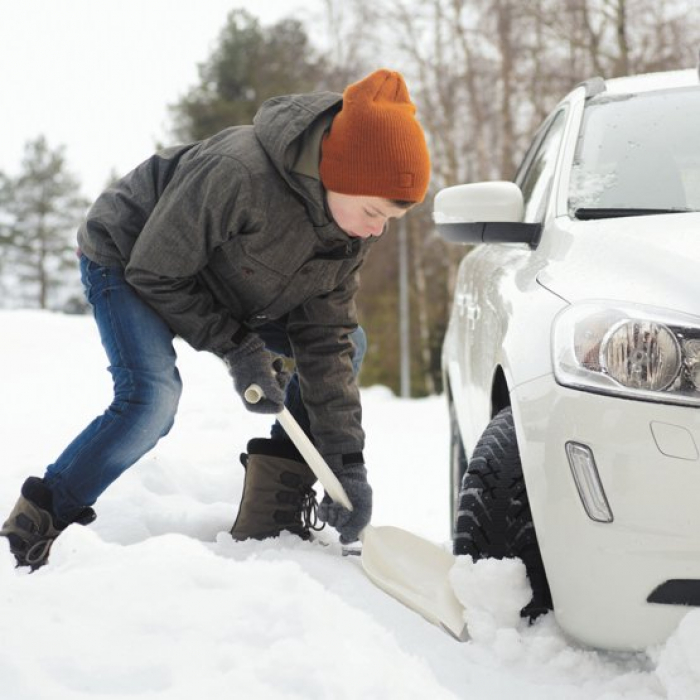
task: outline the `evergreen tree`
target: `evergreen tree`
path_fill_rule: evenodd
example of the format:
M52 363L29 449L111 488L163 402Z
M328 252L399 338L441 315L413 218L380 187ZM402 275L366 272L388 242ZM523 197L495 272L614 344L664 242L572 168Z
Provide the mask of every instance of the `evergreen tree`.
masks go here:
M311 91L317 88L322 78L321 64L316 60L303 25L297 20L285 19L268 28L261 26L258 20L244 10L237 10L230 13L226 24L220 35L218 45L208 60L199 67L200 84L172 108L175 120L174 135L184 141L203 139L229 126L251 124L256 111L264 100L277 95Z
M9 178L2 172L0 172L0 307L5 306L5 301L8 296L8 291L9 287L5 272L7 265L7 251L10 239L10 219L8 214L5 200L9 193Z
M0 179L0 245L2 249L3 268L2 272L6 290L12 289L12 299L3 298L3 305L24 305L43 309L60 307L62 300L56 292L66 285L66 270L75 270L75 230L89 203L80 195L78 182L66 169L62 147L52 151L44 136L26 144L19 174L16 178L4 176Z

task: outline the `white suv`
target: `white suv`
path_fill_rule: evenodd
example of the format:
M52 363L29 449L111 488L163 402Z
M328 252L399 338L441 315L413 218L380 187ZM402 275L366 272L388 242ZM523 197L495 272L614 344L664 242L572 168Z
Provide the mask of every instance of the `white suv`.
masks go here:
M532 617L551 607L563 629L582 642L609 649L639 649L663 641L691 606L700 606L700 83L694 70L608 80L594 79L574 89L556 108L538 132L514 181L462 185L441 190L434 202L437 229L447 240L478 245L461 262L450 321L443 349L443 368L452 424L452 510L455 553L483 557L521 556L527 567L535 596L523 613Z

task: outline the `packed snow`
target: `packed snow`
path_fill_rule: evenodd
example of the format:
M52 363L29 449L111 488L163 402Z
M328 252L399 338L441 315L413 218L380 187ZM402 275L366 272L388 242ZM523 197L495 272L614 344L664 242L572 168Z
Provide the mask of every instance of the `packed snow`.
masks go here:
M90 527L72 526L56 541L49 565L32 574L17 568L4 540L0 544L0 635L0 699L5 700L81 700L101 697L164 700L244 698L258 699L443 698L545 700L700 700L700 612L690 612L666 644L643 653L606 653L582 647L564 637L551 614L528 626L517 613L530 594L522 562L459 559L449 577L464 610L471 639L461 644L380 590L364 576L358 557L343 557L334 531L325 529L312 544L287 536L261 542L234 542L227 533L235 517L244 475L238 457L250 437L267 435L270 419L246 413L218 359L177 342L185 391L174 431L106 492L96 505L98 519ZM25 476L41 473L75 434L110 402L110 380L93 320L35 311L0 311L0 419L4 467L0 475L0 512L9 513ZM400 400L383 387L363 389L368 468L375 493L374 525L394 524L448 548L448 426L444 397Z

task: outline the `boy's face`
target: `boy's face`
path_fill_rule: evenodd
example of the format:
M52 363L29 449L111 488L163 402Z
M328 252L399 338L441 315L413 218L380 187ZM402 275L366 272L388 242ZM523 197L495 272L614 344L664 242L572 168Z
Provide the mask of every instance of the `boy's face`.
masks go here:
M397 206L387 199L377 197L340 194L329 190L327 194L327 201L330 212L337 225L350 237L365 238L380 236L383 232L389 220L393 218L398 219L405 215L408 210Z

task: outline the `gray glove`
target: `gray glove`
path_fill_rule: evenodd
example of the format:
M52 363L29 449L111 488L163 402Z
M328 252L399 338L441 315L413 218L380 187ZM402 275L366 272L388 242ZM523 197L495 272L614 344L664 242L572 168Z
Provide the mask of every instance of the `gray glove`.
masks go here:
M284 405L285 389L291 375L284 370L284 366L281 358L273 359L273 355L267 350L261 338L253 333L245 336L238 346L223 357L234 383L234 388L241 396L248 410L255 413L272 414L280 412ZM245 400L244 393L253 384L258 384L265 397L256 403L250 403Z
M339 531L341 544L348 544L357 540L360 533L370 521L372 512L372 489L367 480L367 472L364 464L350 464L334 471L353 506L352 512L335 502L326 494L319 505L318 512L319 519L326 522Z

